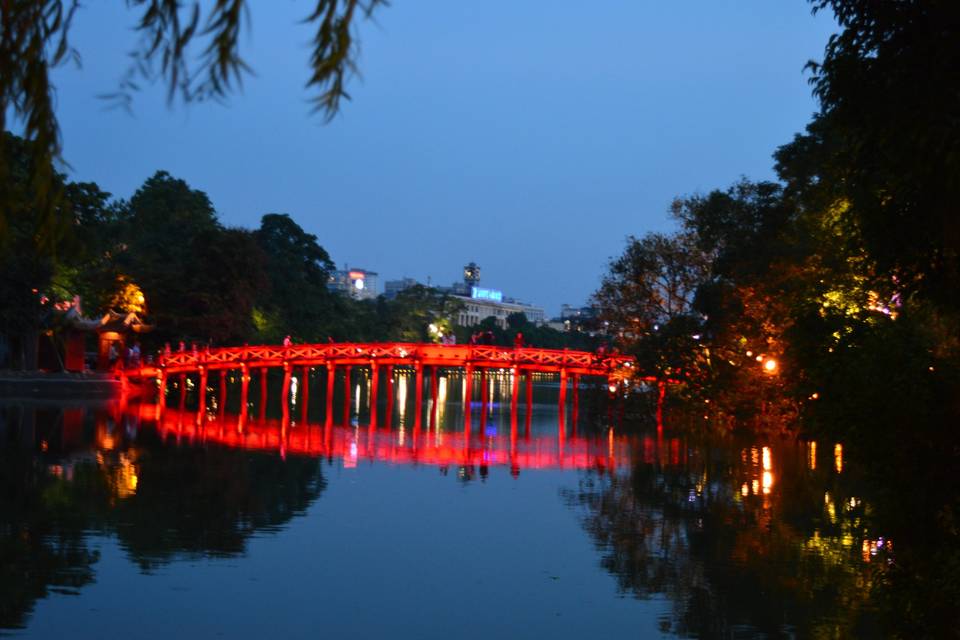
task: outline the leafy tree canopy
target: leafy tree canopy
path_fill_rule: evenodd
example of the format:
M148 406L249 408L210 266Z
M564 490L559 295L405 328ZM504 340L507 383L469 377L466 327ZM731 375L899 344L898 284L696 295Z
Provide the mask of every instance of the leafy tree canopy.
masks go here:
M193 102L221 99L241 85L244 75L252 71L239 50L243 32L249 25L249 7L245 0L219 0L209 3L172 0L131 0L125 4L136 13L133 26L142 37L130 55L130 65L112 99L128 107L141 82L165 82L169 101ZM32 187L37 212L46 227L55 210L56 178L53 164L60 156L60 136L54 104L54 88L50 77L51 69L69 63L80 64L81 55L69 44L73 19L83 6L74 0L39 0L0 3L0 130L6 130L9 115L24 125L26 139L37 143L31 147L34 164ZM315 0L304 21L315 27L306 86L314 91L313 108L329 120L336 114L343 99L349 99L345 82L356 69L355 23L358 17L369 16L387 0ZM0 235L8 224L8 195L0 190ZM0 185L11 167L0 161Z

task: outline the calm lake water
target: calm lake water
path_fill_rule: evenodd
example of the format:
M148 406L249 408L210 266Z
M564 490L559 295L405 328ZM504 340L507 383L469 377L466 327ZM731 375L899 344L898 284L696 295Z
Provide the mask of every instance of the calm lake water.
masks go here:
M349 392L337 386L336 424L325 425L320 381L311 381L309 413L294 403L285 417L252 407L245 422L213 400L201 416L191 395L181 411L172 392L168 408L128 403L68 407L10 403L0 405L0 634L22 637L307 637L396 638L845 637L876 635L869 595L874 572L894 558L893 542L868 529L870 506L840 443L698 437L670 427L643 429L608 413L588 389L560 416L555 385L537 383L529 421L523 400L512 419L507 377L491 377L491 404L485 411L475 402L469 431L465 431L459 377L441 378L436 418L428 403L417 428L410 377L398 376L388 426L382 397L377 428L371 428L364 380ZM342 422L344 397L350 395L349 425Z

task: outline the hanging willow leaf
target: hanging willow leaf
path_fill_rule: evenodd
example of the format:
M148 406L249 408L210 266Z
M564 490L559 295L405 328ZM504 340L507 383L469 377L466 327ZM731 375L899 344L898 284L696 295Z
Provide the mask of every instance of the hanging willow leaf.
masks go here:
M60 134L49 75L50 69L71 62L80 64L80 55L69 43L70 26L80 5L77 0L13 0L0 2L0 126L5 132L9 115L22 127L25 138L31 142L33 173L31 183L35 201L32 208L37 221L36 250L53 256L65 224L58 208L54 167L62 163ZM171 0L125 0L126 7L139 15L134 26L141 36L115 92L102 94L109 104L130 110L134 95L143 84L165 83L168 103L222 100L241 86L243 77L253 71L240 53L239 38L251 20L246 0L217 0L210 2ZM314 0L315 5L303 22L316 25L306 89L317 92L311 101L327 122L337 114L342 98L350 99L345 87L348 77L356 72L357 47L353 31L356 16L367 18L388 0ZM4 156L0 147L0 247L9 241L10 210Z

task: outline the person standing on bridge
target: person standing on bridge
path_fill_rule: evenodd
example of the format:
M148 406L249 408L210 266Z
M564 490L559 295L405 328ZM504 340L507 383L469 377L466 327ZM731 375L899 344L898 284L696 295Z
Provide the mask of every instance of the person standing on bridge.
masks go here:
M292 344L291 336L290 335L286 335L283 340L283 346L286 347L290 347Z
M517 332L515 336L514 343L514 348L522 348L524 345L524 341L522 332Z
M140 366L141 354L141 349L139 341L135 341L133 346L131 350L131 354L130 363L133 368L137 368Z

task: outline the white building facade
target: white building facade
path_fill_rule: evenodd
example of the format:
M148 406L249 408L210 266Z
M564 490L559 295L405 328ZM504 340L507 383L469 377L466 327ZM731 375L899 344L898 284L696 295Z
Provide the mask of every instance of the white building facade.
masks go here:
M546 312L541 308L517 302L498 301L473 297L455 296L463 301L464 305L457 318L457 324L466 327L475 326L488 317L493 317L501 328L507 328L507 317L513 313L523 313L531 323L540 324L544 322Z

